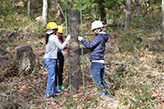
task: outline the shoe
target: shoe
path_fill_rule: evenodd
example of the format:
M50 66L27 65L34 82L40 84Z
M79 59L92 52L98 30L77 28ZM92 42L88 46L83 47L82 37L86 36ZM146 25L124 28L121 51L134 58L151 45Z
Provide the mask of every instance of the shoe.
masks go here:
M57 86L57 92L61 92L61 89L60 91L59 86Z
M66 91L68 90L62 85L60 87L61 90Z
M56 96L53 94L50 96L46 98L50 98L57 99L57 96Z
M106 95L112 98L113 96L111 94L109 89L106 89L105 91L105 95Z
M109 95L110 93L109 89L106 89L105 91L105 95Z
M60 94L60 92L56 91L54 95L57 96L61 95Z
M106 91L101 91L99 94L100 99L101 98L106 95L105 92Z

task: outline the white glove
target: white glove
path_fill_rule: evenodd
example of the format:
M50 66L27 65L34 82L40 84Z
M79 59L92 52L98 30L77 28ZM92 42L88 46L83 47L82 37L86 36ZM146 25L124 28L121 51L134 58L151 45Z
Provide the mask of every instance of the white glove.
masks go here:
M65 55L65 51L61 50L61 52L63 55L64 56Z
M68 35L65 40L67 42L72 38L70 37L72 36Z
M79 36L78 35L78 40L81 41L83 40L83 37Z
M67 45L69 45L69 41L68 40Z

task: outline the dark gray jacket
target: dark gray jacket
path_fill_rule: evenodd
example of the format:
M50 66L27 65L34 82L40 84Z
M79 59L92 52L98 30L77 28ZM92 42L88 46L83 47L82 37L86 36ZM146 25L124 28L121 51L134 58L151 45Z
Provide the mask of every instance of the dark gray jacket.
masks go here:
M104 54L105 48L105 44L108 40L108 34L104 32L99 32L95 37L90 43L88 42L84 39L81 41L84 46L89 49L90 49L90 58L91 62L93 60L104 60Z

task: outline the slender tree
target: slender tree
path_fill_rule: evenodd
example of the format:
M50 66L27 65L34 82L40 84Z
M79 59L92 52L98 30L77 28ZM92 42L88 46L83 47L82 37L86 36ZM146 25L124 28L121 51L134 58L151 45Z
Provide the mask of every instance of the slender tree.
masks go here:
M105 4L105 1L103 0L99 0L100 11L101 21L102 21L106 24L107 23L106 20L106 14L105 9L103 5L104 2Z
M163 44L164 42L164 0L162 0L162 39L161 37Z
M57 2L57 11L59 18L59 22L62 23L65 17L64 13L60 5L60 1L56 0Z
M42 15L42 19L45 25L47 24L47 18L48 6L48 0L43 0L43 6Z
M127 30L129 28L131 20L131 0L126 0L126 14L125 27Z
M30 17L30 0L28 0L28 17Z
M139 0L136 0L137 9L136 12L136 16L138 16L139 12L140 5L139 4Z

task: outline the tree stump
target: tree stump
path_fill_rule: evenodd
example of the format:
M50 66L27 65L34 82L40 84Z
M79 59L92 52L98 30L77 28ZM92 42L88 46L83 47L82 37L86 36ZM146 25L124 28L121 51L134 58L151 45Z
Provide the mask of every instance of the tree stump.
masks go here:
M39 70L40 68L39 58L34 54L32 48L28 45L22 45L24 46L19 46L15 48L15 58L14 63L13 63L15 68L17 71L18 75L22 75L25 76L31 73L33 73Z

